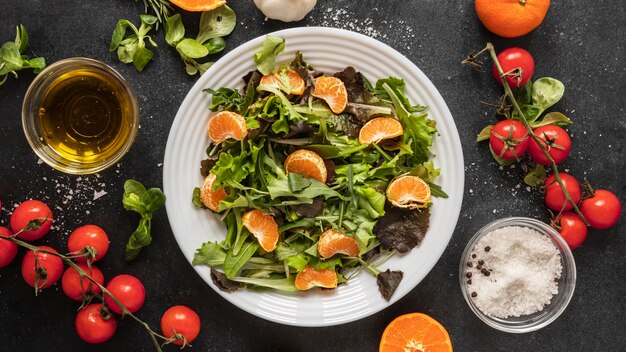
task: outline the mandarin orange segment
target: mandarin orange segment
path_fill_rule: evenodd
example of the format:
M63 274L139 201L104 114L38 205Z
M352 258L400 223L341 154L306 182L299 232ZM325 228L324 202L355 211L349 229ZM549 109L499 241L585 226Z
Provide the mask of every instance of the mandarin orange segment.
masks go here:
M287 69L285 77L288 82L283 82L280 77L284 77L280 73L276 73L268 75L262 77L260 83L262 85L267 85L279 89L288 94L292 94L299 95L303 94L305 89L305 83L301 76L295 71L291 69Z
M318 244L318 253L323 259L329 258L336 254L344 254L353 257L357 256L360 251L359 245L354 238L347 236L340 231L335 229L329 229L321 234Z
M226 4L226 0L170 0L171 3L185 10L195 12L206 11L210 11L221 6Z
M394 138L403 135L404 131L402 125L397 119L390 117L378 117L367 122L360 130L358 139L360 144L374 144L386 139Z
M261 248L268 252L272 252L276 248L279 237L278 227L273 216L264 213L260 210L256 209L245 213L242 218L242 224L250 231L260 244Z
M387 198L394 206L406 208L425 208L430 201L431 193L430 188L427 183L417 176L402 176L395 179L388 185L386 192Z
M453 352L452 344L447 330L437 321L428 315L420 313L410 313L396 318L387 326L383 333L379 347L379 352L411 351L430 352Z
M310 266L306 266L303 270L296 275L295 282L295 287L299 290L308 290L314 287L332 288L336 288L338 283L337 276L336 272L332 270L328 269L322 269L316 270Z
M284 166L287 172L291 172L299 174L307 178L313 178L320 182L325 183L327 179L327 170L323 159L316 153L312 151L304 149L300 149L288 155L284 162Z
M247 136L247 128L245 120L242 116L234 112L226 111L221 111L216 114L209 120L208 127L208 134L210 139L215 143L220 143L230 138L237 140L241 140Z
M222 186L216 190L212 190L214 185L217 177L214 174L210 173L205 179L201 187L200 192L200 198L203 204L208 208L217 213L219 206L219 202L226 199L227 195L225 190Z
M325 101L329 106L332 112L336 114L339 114L344 111L348 101L348 97L346 88L343 82L339 78L328 76L322 76L315 79L315 87L311 95Z
M475 7L478 18L489 31L503 37L508 38L518 37L528 33L540 25L544 18L548 10L551 0L475 0Z

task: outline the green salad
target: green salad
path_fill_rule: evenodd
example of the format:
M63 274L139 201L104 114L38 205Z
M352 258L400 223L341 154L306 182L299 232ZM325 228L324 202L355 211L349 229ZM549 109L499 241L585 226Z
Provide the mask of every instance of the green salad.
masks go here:
M389 257L409 251L421 242L429 226L431 197L448 197L434 181L441 172L430 160L433 156L429 151L437 132L434 120L428 118L425 106L413 105L405 95L405 83L402 78L391 77L380 79L373 84L352 66L335 73L321 73L306 62L302 53L298 52L290 63L275 65L276 56L284 50L285 40L269 35L253 58L257 68L243 78L243 88L213 87L204 90L211 96L210 110L215 112L209 120L208 132L211 141L200 167L205 182L194 190L193 201L196 206L216 212L228 228L223 241L204 243L195 254L193 265L210 265L213 282L222 290L233 291L243 287L296 291L319 287L331 289L345 282L364 268L375 276L382 296L388 301L404 276L401 271L376 269Z

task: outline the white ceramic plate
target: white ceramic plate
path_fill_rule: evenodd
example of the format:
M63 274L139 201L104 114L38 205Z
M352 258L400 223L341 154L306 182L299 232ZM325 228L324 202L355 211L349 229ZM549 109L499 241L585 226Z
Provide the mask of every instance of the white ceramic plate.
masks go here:
M306 27L283 30L272 34L286 39L286 51L277 59L279 63L290 61L297 50L302 51L306 60L319 70L330 74L352 65L372 82L387 76L403 77L406 82L408 98L413 102L428 105L429 116L436 120L439 133L433 148L436 155L435 162L442 170L442 174L437 181L449 195L448 199L435 198L433 202L430 228L422 244L403 257L397 256L387 261L383 267L401 270L406 274L390 302L386 302L379 293L374 277L363 271L335 290L325 291L317 290L292 294L250 291L243 289L233 293L222 293L211 281L209 268L205 266L194 267L200 276L224 298L247 312L271 321L298 326L326 326L350 322L378 312L410 292L429 272L443 253L453 233L461 207L464 182L464 167L460 140L452 117L442 97L424 73L400 53L379 41L363 35L339 29ZM199 169L200 161L206 157L205 150L209 143L206 128L209 115L210 96L202 92L205 87L218 88L224 86L242 88L241 77L254 68L253 54L260 48L265 35L244 44L225 55L202 76L187 95L178 112L171 128L166 147L164 163L164 189L168 198L166 206L170 223L178 244L189 262L203 242L224 240L226 229L216 216L205 210L195 208L191 201L192 190L203 182Z

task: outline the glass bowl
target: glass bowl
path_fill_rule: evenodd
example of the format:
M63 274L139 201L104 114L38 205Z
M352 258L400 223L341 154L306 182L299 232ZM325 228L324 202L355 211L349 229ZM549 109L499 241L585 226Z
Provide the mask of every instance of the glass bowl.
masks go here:
M22 124L27 139L34 152L47 164L60 171L71 174L88 174L100 171L118 162L126 153L134 142L139 126L139 114L136 97L125 79L114 69L103 63L92 59L77 57L55 62L38 74L27 90L22 107Z
M531 218L517 217L512 217L494 221L481 228L469 241L462 255L459 270L459 274L461 290L466 302L477 317L490 326L501 331L512 333L524 333L533 331L543 328L558 318L570 302L575 288L576 278L576 268L574 258L570 249L566 242L557 231L545 223ZM551 302L540 311L532 314L516 317L500 318L488 315L481 311L470 296L470 290L466 281L467 266L472 250L483 236L491 231L508 226L517 226L530 228L549 238L559 251L561 256L562 272L558 284L558 293L552 297Z

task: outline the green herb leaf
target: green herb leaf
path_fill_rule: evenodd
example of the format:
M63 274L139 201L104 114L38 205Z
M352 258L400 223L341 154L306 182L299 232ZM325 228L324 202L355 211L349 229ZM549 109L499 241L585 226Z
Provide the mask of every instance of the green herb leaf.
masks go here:
M479 133L477 137L476 142L480 142L482 141L489 140L491 131L494 125L488 125Z
M384 100L391 101L392 99L389 89L392 91L402 104L407 111L411 113L416 112L420 112L424 111L427 107L420 105L411 105L408 99L405 95L404 90L405 92L406 85L403 79L392 77L387 78L378 80L374 89L374 93ZM388 89L383 86L387 85Z
M533 82L529 80L523 87L517 88L513 90L514 96L517 102L520 106L523 105L531 105L532 103L532 94Z
M138 212L141 216L139 224L136 230L132 233L126 246L126 260L134 260L144 246L148 246L152 239L150 231L151 227L151 221L154 212L165 204L166 198L162 191L157 188L151 188L147 190L142 184L135 180L129 179L124 184L124 192L122 200L123 205L126 210Z
M553 78L548 77L544 77L534 81L532 89L532 98L533 104L538 106L542 112L557 103L563 96L565 88L562 82Z
M140 14L140 18L141 22L149 26L151 26L155 24L158 20L159 19L155 16L148 14Z
M209 52L207 48L195 40L187 38L185 38L176 45L176 49L180 54L190 58L201 58L209 54Z
M206 265L210 267L214 267L223 265L227 254L225 250L221 246L215 242L204 242L201 247L197 249L192 262L192 265Z
M230 279L233 281L253 285L255 286L269 288L281 291L294 292L298 291L295 286L294 281L296 276L292 276L289 278L261 278L239 277L234 277Z
M553 124L563 128L567 128L572 125L572 121L568 117L563 114L559 112L550 112L545 114L543 118L539 121L532 124L531 126L533 129L542 126Z
M311 185L311 181L308 179L296 173L288 173L288 181L289 187L292 192L298 192L302 190Z
M226 46L226 43L224 39L220 37L216 38L213 38L203 44L208 50L208 54L213 54L218 53L224 50Z
M136 230L132 233L126 245L125 258L128 261L135 259L138 255L143 247L148 246L151 242L152 238L150 234L150 220L144 217L140 221L138 226Z
M524 116L529 123L532 124L539 117L543 110L539 107L534 105L521 105L520 108L524 114Z
M136 50L133 55L133 63L136 69L140 72L142 72L145 67L149 61L150 61L154 54L152 51L144 47L139 46Z
M14 42L18 48L19 52L22 53L27 49L29 42L28 35L25 27L21 24L16 27L16 37Z
M528 185L532 187L538 187L543 185L547 176L545 168L539 164L535 164L535 166L528 172L524 178L524 182Z
M228 278L232 280L238 273L247 261L251 258L258 248L260 246L256 243L252 242L244 242L243 246L242 246L237 255L233 255L233 250L229 251L224 260L223 264L224 268L224 272Z
M198 42L203 43L212 38L223 37L231 33L234 29L236 25L236 14L230 7L223 5L211 11L203 12L200 18L199 29L199 33L196 39Z
M175 46L179 41L183 39L185 32L185 30L180 14L176 14L167 18L165 24L165 39L167 43L171 46Z
M23 61L21 56L19 50L18 46L13 42L6 42L0 49L0 62L4 64L0 71L0 75L4 75L11 72L17 71L22 69L23 65Z
M257 68L263 75L267 75L273 73L275 64L276 57L284 50L285 46L285 40L282 38L270 35L268 35L263 42L262 46L262 50L254 54L254 59Z
M511 160L506 159L502 158L498 155L495 152L491 146L490 144L489 147L490 151L492 155L492 156L497 163L503 166L507 166L513 164L515 161L515 159Z
M109 51L112 52L116 50L124 38L126 33L127 27L130 27L135 33L139 33L137 29L129 20L120 19L117 23L111 38L111 42L109 47Z
M193 192L192 201L195 207L200 208L206 208L206 207L201 200L200 195L201 191L199 187L195 187Z

